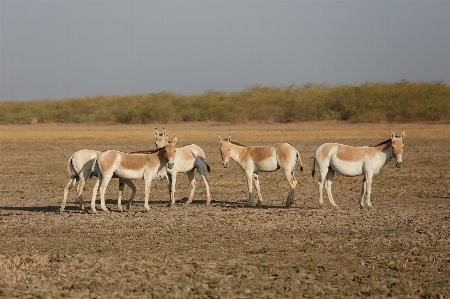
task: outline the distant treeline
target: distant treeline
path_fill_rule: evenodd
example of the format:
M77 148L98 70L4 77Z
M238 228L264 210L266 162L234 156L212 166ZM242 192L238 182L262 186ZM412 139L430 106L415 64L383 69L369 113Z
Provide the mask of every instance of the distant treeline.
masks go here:
M328 120L345 120L355 122L401 121L427 121L450 120L450 86L443 82L415 82L402 81L394 83L366 83L356 86L346 85L330 86L322 84L307 84L303 86L276 87L252 86L243 91L230 93L214 91L209 91L195 95L183 95L166 92L120 96L108 96L102 95L91 97L56 100L40 100L24 102L0 102L0 123L123 123L130 124L201 121L246 122L250 121L265 122L286 122Z

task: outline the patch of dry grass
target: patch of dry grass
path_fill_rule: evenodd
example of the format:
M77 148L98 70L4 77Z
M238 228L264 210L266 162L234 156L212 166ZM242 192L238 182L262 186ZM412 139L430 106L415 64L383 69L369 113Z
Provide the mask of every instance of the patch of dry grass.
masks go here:
M233 140L246 144L257 144L262 140L266 142L281 142L285 140L329 140L329 142L337 142L341 139L355 139L360 140L369 139L384 140L389 138L391 129L398 134L405 129L407 138L448 138L450 134L450 124L428 124L420 125L411 123L401 124L357 124L345 122L314 122L279 124L247 124L237 125L205 122L207 123L167 124L137 125L96 125L92 126L80 125L6 125L0 126L0 142L48 142L58 140L74 141L79 140L116 140L120 142L148 140L153 146L154 128L166 128L170 138L177 135L181 144L190 143L217 142L217 133L224 138L230 134Z

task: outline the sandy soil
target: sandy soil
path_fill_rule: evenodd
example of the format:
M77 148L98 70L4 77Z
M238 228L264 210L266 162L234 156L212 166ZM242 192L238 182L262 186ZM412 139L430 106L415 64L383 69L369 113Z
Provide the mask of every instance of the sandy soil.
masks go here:
M64 187L68 180L67 161L74 151L85 148L101 150L112 149L127 151L154 148L154 125L118 126L56 125L0 126L0 287L0 297L11 298L254 298L345 297L446 298L450 296L450 195L449 178L450 124L353 124L332 122L327 123L261 124L238 125L211 123L165 124L170 138L177 134L179 145L193 143L203 148L212 169L210 173L212 204L209 208L204 205L206 197L204 185L197 172L197 189L193 205L184 204L191 188L185 173L178 176L175 208L167 209L168 194L166 181L153 182L151 193L151 211L146 213L143 204L143 181L135 181L138 189L135 205L130 213L121 213L116 209L118 180L112 180L107 191L107 205L111 212L82 213L75 202L75 189L71 191L65 213L59 213ZM325 207L319 207L316 180L311 177L313 151L323 142L336 142L354 145L374 145L389 138L392 128L399 135L402 129L406 130L404 165L398 170L391 161L374 177L372 199L374 208L361 210L357 202L363 177L348 178L336 176L333 185L333 194L340 209L332 208L325 195ZM261 173L260 178L264 203L262 208L246 207L247 188L243 172L233 161L229 169L222 168L216 134L226 137L230 133L234 141L249 145L291 142L299 150L305 169L304 173L297 172L296 203L288 210L284 206L289 187L281 172ZM94 179L87 183L84 193L86 203L90 200ZM132 193L125 189L125 199Z

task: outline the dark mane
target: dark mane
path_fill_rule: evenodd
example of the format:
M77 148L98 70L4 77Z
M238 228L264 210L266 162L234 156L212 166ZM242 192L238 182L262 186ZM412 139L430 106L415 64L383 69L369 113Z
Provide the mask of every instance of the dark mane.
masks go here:
M246 147L245 146L245 145L232 141L229 142L235 145L242 146Z
M140 151L128 152L130 154L152 154L160 151L164 148L158 148L160 149L152 150L144 150Z
M377 147L381 145L384 145L391 141L391 139L389 139L376 145L373 147Z

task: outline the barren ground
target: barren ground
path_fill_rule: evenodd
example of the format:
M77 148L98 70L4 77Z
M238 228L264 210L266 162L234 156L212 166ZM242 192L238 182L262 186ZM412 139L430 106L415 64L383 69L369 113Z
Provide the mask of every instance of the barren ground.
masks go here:
M68 182L67 161L74 151L85 148L101 150L110 149L130 151L154 148L154 125L100 126L72 125L14 125L0 126L0 297L41 298L120 298L252 298L345 297L448 298L450 294L450 198L449 178L450 124L370 124L318 123L229 125L210 123L193 124L165 124L169 137L178 136L178 145L194 143L203 148L212 170L210 174L212 205L205 208L205 188L197 172L197 189L193 205L184 204L190 189L185 173L178 176L175 209L167 208L168 193L166 181L153 182L151 193L151 211L147 213L143 206L143 181L136 181L138 191L135 204L129 214L117 211L117 179L112 179L107 192L107 205L111 212L82 213L75 202L75 188L71 190L65 213L59 214L64 185ZM373 145L388 139L392 129L399 135L402 129L406 130L404 165L398 170L391 161L374 178L372 196L373 209L359 209L358 199L363 177L348 178L336 176L333 185L333 194L340 209L332 208L325 195L325 207L318 206L316 180L311 177L313 151L323 142L336 142L354 145ZM233 161L228 169L222 168L216 133L225 138L230 132L234 141L249 145L290 142L299 150L305 170L302 174L297 170L296 203L289 209L283 207L289 188L281 172L259 174L264 201L263 208L246 207L247 191L244 173ZM84 195L86 203L90 200L94 179L86 184ZM126 187L125 199L132 193Z

